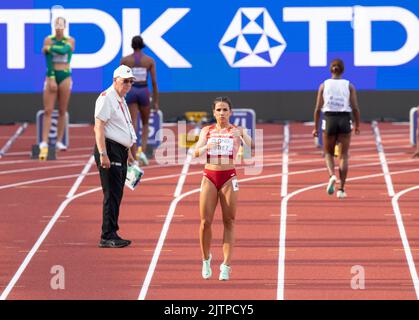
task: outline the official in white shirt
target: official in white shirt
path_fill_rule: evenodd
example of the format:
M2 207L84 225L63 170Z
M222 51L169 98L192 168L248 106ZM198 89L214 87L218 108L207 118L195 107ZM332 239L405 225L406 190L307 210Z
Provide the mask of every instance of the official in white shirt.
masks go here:
M335 173L334 154L335 146L340 143L339 168L340 186L336 197L344 199L347 195L344 188L348 170L348 152L350 145L352 126L351 113L355 121L355 134L360 134L360 113L357 99L356 88L347 80L341 78L344 71L344 62L340 59L336 59L331 62L330 69L332 77L321 84L318 91L317 100L314 116L314 120L315 126L313 132L313 136L318 137L318 127L320 119L320 113L324 112L324 120L322 125L323 135L323 141L326 165L329 175L329 181L327 187L327 193L333 196L335 189L335 184L337 180Z
M103 213L102 232L99 247L114 248L124 247L130 244L131 240L125 240L119 237L117 233L119 229L118 223L119 213L127 171L127 163L134 163L134 158L129 148L136 142L136 135L132 124L132 120L124 97L131 88L135 78L130 68L124 65L120 65L113 73L113 84L97 98L95 109L95 124L94 128L96 145L94 154L99 173L104 196L103 203Z

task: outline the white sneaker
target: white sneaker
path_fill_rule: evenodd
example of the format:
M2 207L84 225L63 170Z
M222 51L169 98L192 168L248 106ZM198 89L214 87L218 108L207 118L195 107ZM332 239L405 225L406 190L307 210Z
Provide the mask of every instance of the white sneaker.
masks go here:
M209 279L212 275L212 271L210 265L212 257L211 253L210 255L209 253L209 258L207 260L203 260L202 263L202 277L205 279Z
M327 192L329 195L333 195L335 188L335 184L337 180L337 179L335 175L332 175L329 180L327 187Z
M61 141L57 141L56 144L56 149L60 151L65 151L67 150L67 146L62 143Z
M39 144L39 149L46 148L48 148L48 143L43 141L40 143Z
M337 193L337 198L342 198L340 199L345 198L347 197L347 194L342 190L338 190Z
M141 152L139 156L139 160L142 160L140 161L144 164L143 165L147 166L149 163L149 159L148 161L147 157L144 152Z
M223 264L221 264L220 267L220 271L219 280L221 281L225 281L229 280L231 271L231 267L227 265Z

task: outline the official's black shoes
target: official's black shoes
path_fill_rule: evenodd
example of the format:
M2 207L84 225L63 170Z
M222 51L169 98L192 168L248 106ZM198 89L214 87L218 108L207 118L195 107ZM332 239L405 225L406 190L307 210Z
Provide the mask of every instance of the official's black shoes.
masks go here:
M131 244L131 242L130 240L118 239L114 238L116 239L101 239L99 246L101 248L120 248L125 247Z

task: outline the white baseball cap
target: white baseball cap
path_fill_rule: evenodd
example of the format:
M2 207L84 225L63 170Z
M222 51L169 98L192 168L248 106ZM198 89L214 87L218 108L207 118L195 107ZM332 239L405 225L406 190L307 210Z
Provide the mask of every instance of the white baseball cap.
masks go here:
M129 78L136 79L133 74L131 68L125 65L121 65L116 69L115 69L113 74L113 78L118 78L118 77L126 79Z

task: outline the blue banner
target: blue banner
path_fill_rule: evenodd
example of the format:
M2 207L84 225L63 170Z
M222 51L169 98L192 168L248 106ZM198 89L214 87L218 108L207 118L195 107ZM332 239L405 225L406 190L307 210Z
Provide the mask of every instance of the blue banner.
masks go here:
M218 0L206 1L184 0L176 1L106 0L62 0L57 6L57 0L22 0L0 2L0 93L29 92L42 92L46 69L45 58L41 51L45 37L51 34L51 20L57 16L64 16L68 22L68 32L76 41L72 62L73 92L99 92L108 87L112 79L112 72L117 67L122 56L131 53L131 37L141 33L146 45L144 52L155 59L159 90L163 92L202 91L278 91L317 90L320 82L329 77L328 63L335 57L343 58L345 65L345 76L360 90L419 90L419 0L373 0L304 0L254 0L230 1Z

